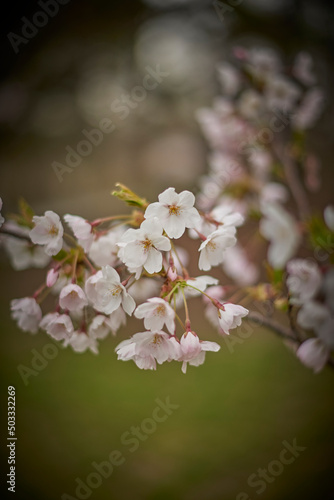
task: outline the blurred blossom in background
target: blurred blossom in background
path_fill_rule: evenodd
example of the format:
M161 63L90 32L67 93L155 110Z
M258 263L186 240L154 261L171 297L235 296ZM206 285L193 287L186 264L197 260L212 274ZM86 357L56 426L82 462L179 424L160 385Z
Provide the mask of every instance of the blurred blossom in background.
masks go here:
M217 65L228 58L232 47L265 47L277 50L289 65L301 49L312 54L318 79L326 95L325 110L309 137L311 148L322 163L323 189L313 196L321 211L326 200L333 198L333 96L334 3L323 0L246 0L221 2L208 0L125 0L121 2L70 0L26 41L18 45L16 54L8 34L22 35L23 24L41 10L38 2L10 2L2 13L2 55L0 93L0 139L1 195L6 213L15 211L18 198L22 195L39 214L49 209L59 213L79 214L91 220L124 210L120 202L109 194L119 181L153 202L166 187L195 190L208 171L208 148L196 119L198 108L210 107L221 89ZM150 416L156 405L155 399L168 397L181 407L151 435L90 497L96 499L137 499L232 500L247 490L254 499L256 491L247 489L247 477L279 456L283 441L295 439L308 449L256 498L266 500L331 498L323 495L332 489L331 471L333 452L333 404L327 401L333 373L316 376L303 370L280 343L261 331L230 352L182 378L178 370L138 374L135 367L117 363L113 338L99 357L62 352L24 388L17 372L17 364L30 366L33 348L41 352L46 340L19 333L9 318L9 300L27 294L38 280L34 270L14 273L1 252L1 296L3 356L2 364L4 393L8 385L17 385L20 442L17 498L59 499L64 492L74 495L76 477L84 479L93 470L90 463L105 461L112 450L119 448L121 433ZM88 153L78 155L79 144L107 118L114 126ZM61 183L53 168L54 162L65 165L68 154L77 165L63 175ZM209 195L215 193L215 185L205 184ZM209 158L211 168L220 158ZM148 80L152 89L144 87Z

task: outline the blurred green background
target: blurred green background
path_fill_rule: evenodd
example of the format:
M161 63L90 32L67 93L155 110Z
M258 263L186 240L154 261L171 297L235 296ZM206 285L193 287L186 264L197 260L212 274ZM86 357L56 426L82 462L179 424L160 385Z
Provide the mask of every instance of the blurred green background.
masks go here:
M205 364L182 375L179 363L160 365L156 373L140 371L132 362L117 362L114 349L118 342L139 328L133 320L115 337L102 342L99 356L62 350L25 385L18 371L19 364L31 368L34 348L39 354L50 341L43 333L35 336L19 331L9 317L9 300L30 294L45 277L42 271L13 272L1 251L0 311L1 315L2 431L2 486L6 492L6 397L8 384L16 386L17 440L16 499L59 500L64 492L75 497L76 477L84 481L93 470L92 462L103 462L117 448L126 459L88 498L115 500L235 500L241 492L262 500L334 499L333 471L334 439L333 371L327 369L317 377L301 365L279 339L260 327L231 353L223 339L218 339L223 349L217 354L208 354ZM68 212L89 217L105 216L123 207L109 195L116 182L123 182L152 200L167 186L192 189L206 168L206 146L193 116L198 107L209 104L218 90L214 68L235 43L268 43L281 49L289 57L303 47L314 55L318 75L329 95L333 84L332 58L334 25L332 2L276 0L245 0L220 20L211 1L125 1L120 3L73 1L61 7L56 17L15 54L7 39L8 32L20 33L22 15L30 19L39 8L37 3L12 2L3 17L3 56L0 104L2 195L5 212L15 211L18 197L22 194L40 214L49 208L61 214ZM115 118L117 128L60 184L50 165L64 160L67 145L74 147L83 138L81 130L94 128L102 117ZM309 142L323 163L324 189L311 200L320 211L332 193L333 169L333 101L328 97L327 107ZM120 124L110 110L110 103L142 81L146 66L159 64L172 74ZM294 442L306 448L259 496L247 483L249 476L279 458L283 441ZM151 416L158 398L163 401L168 397L178 408L132 453L121 441L122 434ZM200 337L217 341L217 335L198 313L195 302L193 308Z

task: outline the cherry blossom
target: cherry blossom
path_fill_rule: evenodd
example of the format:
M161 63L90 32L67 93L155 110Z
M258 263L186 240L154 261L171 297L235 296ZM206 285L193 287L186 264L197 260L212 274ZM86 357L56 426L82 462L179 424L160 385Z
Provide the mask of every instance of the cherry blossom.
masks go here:
M157 331L161 330L165 324L170 333L174 335L175 327L175 321L174 323L175 313L171 307L165 300L157 297L150 298L146 303L139 305L134 313L135 317L140 318L140 319L144 318L144 326L149 330L153 331Z
M131 338L120 343L115 349L120 360L124 361L133 360L139 368L155 370L156 368L156 363L161 364L166 361L176 359L178 358L179 354L175 343L171 341L170 336L166 333L162 331L147 331L134 334Z
M94 236L92 232L92 227L90 223L83 218L79 216L75 216L68 214L64 215L64 219L69 226L72 230L74 234L78 241L79 245L83 248L85 252L88 252L93 242Z
M233 279L236 283L242 286L252 285L257 281L259 274L259 270L256 265L249 260L245 250L239 245L236 245L226 249L224 255L224 259L222 263L222 267L226 275Z
M120 238L124 231L111 230L107 234L100 236L92 242L88 254L89 258L98 266L104 266L109 265L112 267L114 267L118 259L117 254L119 250L117 244Z
M103 339L108 336L110 331L114 336L121 326L126 324L126 316L122 308L119 308L108 316L106 316L99 314L94 317L89 327L89 334L93 337L99 339Z
M236 244L235 231L233 227L225 227L223 226L218 229L209 235L202 243L199 249L200 254L199 263L199 269L205 271L210 270L212 266L216 266L224 261L224 252L227 247L232 247Z
M62 308L67 310L72 311L80 310L88 304L86 296L83 290L78 285L74 284L69 284L64 287L61 291L59 297L59 303Z
M189 331L184 333L180 340L181 354L179 360L182 361L182 372L186 373L188 363L193 366L198 366L204 364L206 351L210 351L217 352L221 349L218 343L207 341L201 341L195 332Z
M150 274L158 272L162 269L162 256L161 251L168 251L172 248L169 239L162 235L164 229L155 216L154 218L146 220L141 224L140 229L128 229L122 237L118 244L121 248L119 254L120 258L129 268L132 272L138 268L143 268Z
M322 276L318 266L315 262L304 259L293 259L287 263L287 270L289 275L287 279L287 284L291 297L290 302L294 304L301 304L313 298L319 290L322 282Z
M308 53L304 52L299 52L296 57L294 63L292 70L293 75L302 83L308 86L314 85L316 83L316 79L314 74L312 71L312 58Z
M297 318L297 322L302 328L309 329L314 329L319 328L319 326L330 318L330 313L328 309L323 303L317 302L313 300L309 300L308 302L304 303L298 313Z
M41 309L39 305L34 298L30 297L26 297L19 299L12 299L11 304L12 318L17 321L18 325L21 330L30 332L35 333L38 331L39 323L42 317L42 313Z
M145 212L145 219L150 219L153 217L157 217L162 225L163 228L170 238L180 238L184 233L186 228L193 228L200 223L200 216L196 208L194 208L195 198L193 194L188 191L184 191L179 194L175 193L175 188L168 188L158 196L159 202L151 203L147 208Z
M291 111L294 107L298 98L300 97L301 91L299 87L294 83L283 76L274 75L267 80L265 95L267 103L268 108L272 110L278 109L287 112Z
M237 305L227 302L222 304L221 308L218 311L218 318L219 324L222 330L225 334L229 334L229 330L233 329L241 325L243 318L248 315L249 311L241 305Z
M44 268L50 261L50 256L45 253L43 246L35 245L28 241L7 235L1 235L1 240L3 241L4 247L8 255L13 268L18 271L27 269L32 267L39 268ZM29 236L29 229L19 225L12 221L6 221L4 228L16 234L24 236Z
M106 314L110 314L120 307L121 304L127 314L131 315L135 307L135 302L120 281L120 277L116 270L109 266L104 266L101 271L90 277L86 282L85 289L88 299L96 310Z
M73 324L71 318L66 314L52 313L45 316L40 323L40 328L44 329L47 333L49 335L56 340L60 340L67 339L71 337L74 331Z
M45 246L45 251L47 255L52 256L57 254L61 250L63 243L63 227L59 217L54 211L46 211L44 216L34 216L32 220L35 224L34 228L30 231L30 238L33 243Z
M276 269L282 269L290 258L295 254L300 242L300 236L299 229L293 217L284 209L278 204L270 203L272 204L262 205L262 212L264 216L260 224L260 232L266 239L270 241L270 245L268 251L268 262Z
M329 348L324 345L319 339L311 338L303 342L297 351L297 356L303 364L309 368L313 369L315 373L320 372L324 367L328 360L330 356L330 352Z
M65 339L64 343L64 347L71 346L75 352L82 353L88 350L95 354L98 354L98 347L96 339L85 332L79 331L74 331L70 338Z

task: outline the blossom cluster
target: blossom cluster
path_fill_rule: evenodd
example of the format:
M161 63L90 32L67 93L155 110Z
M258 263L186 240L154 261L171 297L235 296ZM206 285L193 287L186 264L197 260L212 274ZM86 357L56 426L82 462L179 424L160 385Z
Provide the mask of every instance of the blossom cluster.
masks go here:
M250 48L234 47L231 61L226 61L217 69L223 95L216 98L212 108L200 109L196 116L211 148L208 160L210 171L200 180L201 189L197 197L198 206L214 214L219 206L232 207L244 217L244 225L252 228L252 237L247 239L243 247L239 244L227 252L223 265L224 273L241 286L251 285L248 290L255 300L270 301L275 309L288 314L293 345L301 362L318 372L329 361L334 345L333 299L334 291L333 255L334 251L334 206L326 206L322 218L312 212L309 197L320 188L320 162L307 148L307 133L321 114L324 103L324 93L318 84L311 56L304 52L298 53L292 64L286 66L277 51L267 48ZM268 242L265 261L267 281L259 283L262 270L255 252L260 254L264 241ZM254 261L248 257L253 253Z
M208 174L201 178L197 196L187 190L178 193L172 186L159 194L158 201L150 203L122 185L113 194L134 208L131 213L111 216L90 221L76 215L67 214L62 217L50 210L39 216L22 200L20 214L5 221L0 215L1 240L15 270L31 267L47 268L44 283L29 297L12 300L12 315L21 329L33 333L40 330L77 352L98 352L99 342L111 334L115 335L131 316L143 321L145 327L115 348L119 360L132 360L140 369L152 369L166 361L179 361L185 373L188 365L203 365L206 351L219 351L219 344L201 339L193 328L188 302L201 296L205 316L220 335L224 336L241 325L243 318L253 315L245 306L269 301L268 316L262 318L262 324L271 328L275 319L275 333L281 333L275 318L286 316L289 323L288 334L282 329L282 337L287 338L301 361L316 372L333 362L331 357L334 346L334 206L327 204L322 215L312 213L309 197L320 187L320 163L308 149L306 133L320 115L324 96L317 84L310 55L299 53L292 65L286 67L277 53L268 49L235 47L232 62L224 62L217 70L223 93L213 102L213 107L198 110L198 120L210 146ZM179 241L188 236L195 251L191 255ZM196 260L199 273L191 274L187 267L190 260ZM220 281L215 277L220 272Z
M218 352L220 344L200 339L191 326L188 304L189 299L202 295L211 308L208 314L218 322L220 332L226 334L239 325L248 312L246 308L222 299L224 292L217 279L209 275L191 276L185 267L186 251L173 243L190 230L200 237L198 265L200 270L209 270L223 261L225 249L235 245L237 227L243 223L243 216L225 207L205 224L206 215L195 208L195 196L189 191L177 193L174 188L169 188L159 195L157 202L148 204L122 185L118 197L129 197L128 202L138 205L129 215L117 215L89 222L81 217L67 214L62 217L67 226L54 211L46 211L44 215L36 216L27 205L22 206L21 215L4 226L9 235L2 235L7 250L16 269L48 266L45 281L32 296L13 300L11 304L12 316L23 331L36 333L40 330L77 352L89 351L98 353L98 344L111 333L115 335L121 326L126 324L127 317L133 315L144 322L144 331L136 333L115 347L119 360L133 360L141 369L156 369L156 364L174 360L182 363L182 371L186 373L187 365L197 366L203 364L206 351ZM54 296L50 310L42 312L42 303L46 303L50 292ZM185 312L184 322L179 316L178 310L183 304ZM176 320L180 324L182 335L177 336ZM8 244L8 240L15 240L16 234L19 246ZM217 289L221 290L221 298L217 299ZM207 236L199 232L198 227L204 230ZM66 226L71 230L71 234L66 232Z

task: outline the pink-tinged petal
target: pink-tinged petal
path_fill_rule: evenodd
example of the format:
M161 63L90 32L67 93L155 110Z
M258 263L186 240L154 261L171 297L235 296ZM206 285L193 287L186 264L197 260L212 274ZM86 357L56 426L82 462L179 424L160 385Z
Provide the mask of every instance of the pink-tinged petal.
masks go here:
M194 206L195 202L195 198L194 194L189 191L185 190L186 191L182 191L179 195L179 199L178 204L181 205L186 208L190 208Z
M169 239L163 236L158 236L151 239L154 247L161 251L170 251L171 249L171 244Z
M152 235L150 234L162 235L163 231L163 228L157 217L153 217L143 221L140 227L140 230L145 234Z
M160 203L164 205L179 205L179 195L175 192L175 188L170 187L158 196L159 202Z
M153 218L156 217L160 220L168 215L168 209L160 204L159 202L156 202L151 204L147 207L144 215L145 219Z
M147 255L147 259L144 265L144 267L149 274L154 274L152 273L159 272L162 268L162 255L159 251L154 248L151 248L148 253Z
M120 277L116 270L110 266L108 265L102 268L102 272L104 279L105 279L111 282L120 283Z
M221 349L220 345L214 342L208 341L202 341L201 343L201 347L203 351L210 351L217 352Z
M187 209L186 213L184 214L184 218L185 224L187 228L194 228L198 227L201 223L201 217L198 212L196 208L189 208L191 209Z
M153 356L141 357L137 356L134 360L138 368L143 369L157 370L156 369L156 362Z
M301 344L297 351L297 356L303 364L309 368L313 369L315 373L319 372L323 369L329 358L330 354L330 350L318 339L311 338L307 340Z
M164 228L167 234L170 238L174 238L177 239L181 237L184 233L185 231L185 224L183 220L184 219L177 215L170 215L164 222Z
M199 263L198 266L200 270L207 271L211 269L211 265L209 260L208 255L205 249L201 251L199 259Z
M126 263L127 266L132 267L138 267L143 266L147 258L147 253L141 241L132 242L127 244L123 251L122 257L122 261Z
M123 308L126 313L131 316L133 312L136 307L136 304L134 300L131 295L126 292L123 293L122 304Z

